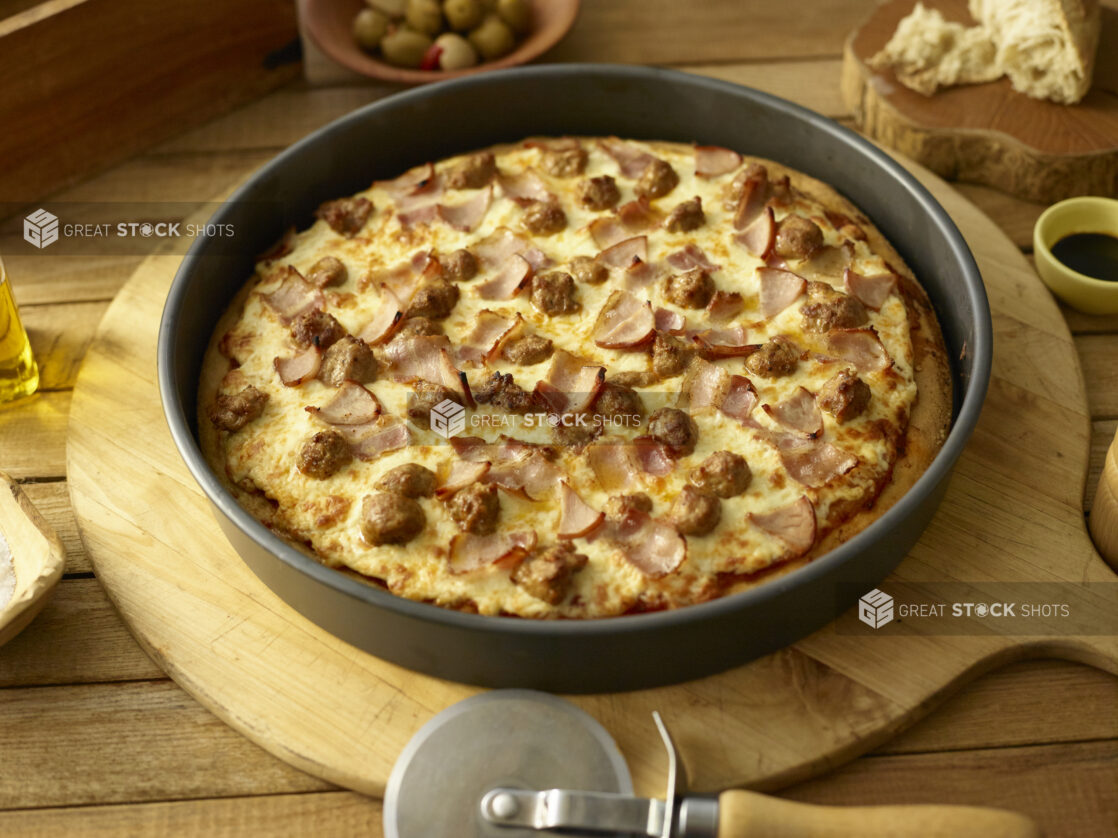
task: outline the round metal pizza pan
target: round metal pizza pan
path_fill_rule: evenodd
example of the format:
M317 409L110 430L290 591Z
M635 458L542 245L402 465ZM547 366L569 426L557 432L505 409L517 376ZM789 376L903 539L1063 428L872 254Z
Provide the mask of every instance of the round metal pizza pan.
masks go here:
M959 231L932 195L891 158L843 126L794 104L741 86L664 69L574 64L517 68L419 88L373 103L322 128L283 152L249 179L210 220L216 225L234 224L236 243L202 236L184 258L166 302L159 333L158 374L163 407L175 444L214 508L217 519L239 555L270 588L306 617L349 643L383 659L442 678L494 687L527 687L562 692L599 692L633 689L687 680L729 668L786 646L829 622L887 575L909 551L931 518L945 490L948 476L977 423L991 369L992 325L980 273ZM541 134L613 135L717 145L776 160L831 184L866 212L920 278L938 313L953 366L955 401L950 436L931 465L902 499L865 530L828 554L752 590L675 611L580 621L534 621L454 612L403 599L323 566L281 540L237 504L207 465L196 439L196 389L203 355L216 321L253 267L254 260L290 226L306 227L320 202L364 189L372 180L391 177L414 165L500 142Z

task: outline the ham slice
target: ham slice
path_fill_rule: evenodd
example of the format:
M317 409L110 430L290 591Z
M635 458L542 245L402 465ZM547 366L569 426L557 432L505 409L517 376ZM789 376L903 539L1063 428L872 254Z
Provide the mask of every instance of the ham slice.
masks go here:
M275 357L274 366L284 385L289 387L301 385L304 381L314 378L317 374L321 365L322 358L320 349L316 346L312 346L304 351L290 358Z
M755 173L745 179L742 191L735 212L733 222L735 230L743 231L751 225L762 213L768 198L768 188L767 173L763 168L759 168Z
M478 294L482 299L491 300L504 300L511 299L525 284L529 279L532 273L532 266L523 256L515 254L509 257L501 269L494 276L475 286Z
M854 455L832 444L792 434L783 434L775 437L782 463L789 475L803 485L814 488L820 488L835 478L848 472L856 466L858 461Z
M659 266L652 263L637 260L624 270L621 285L625 290L633 292L641 292L663 275Z
M604 513L595 509L585 502L564 479L560 484L560 515L557 538L566 539L585 537L598 528L604 520Z
M764 514L749 513L749 518L758 527L769 534L778 538L791 548L793 556L799 556L808 552L814 544L816 533L816 521L814 508L807 496L801 496L797 501Z
M357 337L371 345L376 345L385 341L393 334L403 318L403 312L406 306L388 286L381 285L381 305L376 311L372 319L360 330Z
M669 447L651 437L638 437L633 440L633 452L639 466L645 473L655 476L665 476L671 473L675 464Z
M712 321L719 322L729 320L741 313L744 309L745 303L743 296L738 292L728 292L720 290L716 290L707 306L707 312Z
M646 513L634 510L622 521L609 521L598 533L620 548L623 557L649 578L660 578L677 569L686 558L686 541L672 525L655 519Z
M512 255L522 254L531 247L530 242L522 238L506 228L500 227L473 247L473 251L483 270L492 270L504 265Z
M408 228L421 224L426 225L438 218L440 208L437 203L433 202L405 209L397 208L397 218L403 227Z
M700 358L693 361L687 373L681 389L681 394L691 410L696 411L709 407L719 407L729 391L731 380L730 374L722 367Z
M633 448L620 439L607 439L589 445L585 450L587 459L594 473L600 488L606 492L631 491L633 487L640 484L640 471Z
M406 425L398 418L388 415L381 415L371 422L363 425L345 425L335 426L347 439L354 456L364 461L372 461L384 453L402 448L409 444L410 436Z
M760 302L762 316L767 319L774 317L793 303L805 291L806 283L803 277L789 271L776 268L764 267L758 269L761 286Z
M732 150L715 146L695 146L696 175L709 178L716 177L730 173L739 167L742 161L741 155Z
M631 232L638 232L649 229L659 224L661 214L654 209L646 197L642 196L634 200L621 205L617 209L617 216L624 226Z
M600 263L611 268L627 269L639 262L646 262L648 257L647 237L642 235L623 240L605 249L598 254L597 259Z
M346 380L330 400L321 407L307 407L306 411L330 425L365 425L376 419L381 413L381 406L374 394L358 383Z
M534 171L530 169L511 175L499 175L498 182L503 193L512 200L522 206L526 206L534 202L547 202L556 200L555 196L548 190L545 181Z
M638 147L615 138L599 141L599 146L618 163L622 175L628 178L638 178L647 166L655 158L651 154Z
M752 383L748 378L738 375L731 375L725 394L718 406L720 411L729 417L740 421L752 427L758 427L757 422L750 417L758 401L758 395Z
M563 350L558 350L555 354L545 379L537 385L536 391L554 413L582 412L593 402L604 383L606 370L603 366L590 364L586 361Z
M384 188L394 200L434 191L438 185L438 180L433 163L428 163L408 171L393 180L374 182L374 186Z
M734 241L742 245L753 255L764 260L772 254L775 241L776 226L772 209L771 207L765 207L755 220L733 237Z
M535 273L553 264L553 261L542 251L538 248L534 247L528 247L518 254L530 264Z
M774 405L765 404L761 408L776 422L788 430L800 432L810 437L818 437L823 431L823 418L814 395L803 387L798 387L792 395Z
M608 248L617 243L631 237L631 232L620 219L614 216L600 216L591 221L587 228L598 248Z
M530 500L538 500L546 496L564 475L563 471L544 456L539 450L531 449L528 453L512 460L495 463L485 475L485 480L509 491L521 492Z
M686 318L680 313L661 307L654 310L654 322L656 330L676 335L683 334L686 329Z
M455 205L448 205L438 204L437 209L438 217L452 227L464 232L470 232L481 223L489 208L492 197L492 186L490 185L477 191L475 195L465 202Z
M616 349L636 347L651 339L655 330L655 321L650 302L641 300L627 291L618 290L611 293L597 320L593 332L595 342L599 347Z
M833 330L827 333L827 343L829 351L841 359L854 365L859 372L870 372L883 370L891 365L892 361L877 334L872 328Z
M718 271L721 266L711 262L704 252L694 244L687 244L683 249L669 254L666 258L667 263L681 272L698 267L710 272Z
M450 345L449 340L442 334L437 336L415 336L399 337L387 344L384 349L384 357L388 361L389 371L400 379L421 378L434 383L441 383L442 373L441 351L448 349Z
M868 276L863 276L847 268L843 274L843 282L845 290L869 308L879 310L886 300L895 289L897 278L895 274L883 274Z
M708 329L695 334L691 337L704 357L713 358L738 357L748 356L760 348L760 344L746 344L746 332L744 327L739 324L732 327Z
M854 257L854 247L852 242L847 241L841 246L825 245L814 252L809 259L800 263L797 268L804 276L814 281L822 281L835 286L839 279L850 266Z
M536 544L537 537L534 531L499 533L482 536L470 533L459 533L452 538L450 550L449 566L452 573L459 574L477 570L501 562L513 562L528 554Z
M496 357L504 340L523 323L523 317L518 313L509 317L484 308L475 316L475 327L464 343L458 350L459 359L470 363L481 364L491 361Z
M474 462L461 460L452 461L446 474L436 491L437 496L442 497L448 496L482 479L490 469L491 465L489 461L482 461Z
M304 313L324 306L324 297L321 291L302 277L297 270L289 266L283 269L284 278L277 289L262 297L263 302L272 309L284 324L288 324Z

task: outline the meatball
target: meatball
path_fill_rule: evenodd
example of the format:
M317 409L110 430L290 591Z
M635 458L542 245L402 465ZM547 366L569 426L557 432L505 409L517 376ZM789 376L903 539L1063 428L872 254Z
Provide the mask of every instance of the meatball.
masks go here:
M535 276L532 280L530 298L533 305L543 313L552 316L567 314L578 310L578 305L575 299L576 291L574 281L570 274L558 270Z
M644 169L634 188L637 195L651 199L658 198L671 192L679 182L679 177L670 164L660 158L653 158Z
M334 344L326 351L317 378L330 385L337 387L347 380L363 383L374 379L378 370L378 362L372 351L364 341L350 335L347 335Z
M684 308L699 309L705 308L710 301L715 291L715 284L707 272L701 268L696 267L680 274L674 274L666 279L665 295L668 300L674 304Z
M675 499L669 511L669 516L679 533L683 535L700 536L710 533L719 523L721 516L721 503L719 499L696 489L686 484Z
M337 430L332 429L315 433L306 441L300 450L297 459L297 468L306 475L319 479L328 478L350 462L353 456L345 437Z
M486 535L494 532L500 511L500 503L497 486L491 484L474 483L454 493L447 502L447 507L453 519L461 530L478 535Z
M430 428L430 414L432 409L444 401L449 400L457 404L462 404L461 396L454 391L442 385L432 383L422 379L416 379L413 384L413 395L409 396L406 411L408 418L421 428Z
M547 236L560 232L567 227L567 218L565 213L557 203L550 201L546 202L534 202L523 212L523 222L526 229L534 235Z
M604 384L595 399L593 409L596 414L609 417L636 417L631 420L634 426L644 412L644 405L640 395L629 387L611 381Z
M475 277L478 272L478 264L475 256L468 250L462 248L441 257L439 261L443 271L443 275L446 280L453 282L467 281Z
M534 405L533 395L516 384L511 374L494 371L492 376L473 389L473 396L478 403L485 404L492 404L514 413L524 413L529 411Z
M435 320L442 319L449 315L459 300L460 293L458 287L443 279L439 278L430 280L421 284L415 293L406 313L407 317L424 317Z
M339 199L322 204L316 212L316 216L324 221L336 232L348 238L352 238L364 227L373 209L373 204L367 199L363 197Z
M361 530L364 537L371 545L403 544L415 538L426 527L426 516L421 506L414 499L395 493L379 493L365 496L362 503L361 518Z
M677 205L669 214L664 222L665 228L671 232L686 232L694 230L703 225L706 220L702 207L701 198L697 196Z
M586 256L579 256L572 259L569 266L570 272L578 282L595 285L605 282L609 275L608 269L594 258Z
M250 385L235 394L219 394L209 412L209 417L213 425L218 429L232 432L240 429L260 416L268 399L268 394L261 391L254 386Z
M729 498L740 494L746 490L751 481L752 473L745 459L738 454L723 450L710 454L690 476L691 482L702 491L721 498Z
M542 155L541 166L546 173L556 177L567 178L577 176L583 172L587 163L588 157L587 151L580 146L572 146L568 147L552 147L545 150Z
M775 239L775 250L778 255L786 259L798 260L808 258L824 244L822 230L811 220L795 214L787 216L780 222Z
M402 322L395 333L394 338L405 337L436 336L444 333L442 325L426 317L410 317Z
M802 306L801 311L804 327L807 331L826 332L832 329L856 328L868 322L868 314L863 304L855 297L836 290L826 283L818 282L809 282L807 288L808 301Z
M475 189L484 186L495 176L497 169L494 155L490 152L482 152L468 157L454 166L447 174L446 185L453 189Z
M686 456L693 452L698 436L698 429L689 415L683 411L675 408L660 408L653 413L649 420L648 430L651 437L673 449L677 456Z
M381 491L403 495L411 498L428 497L434 494L436 486L436 475L430 470L416 463L406 463L388 470L375 484L375 488Z
M869 386L856 375L848 371L844 370L837 373L825 382L817 396L817 401L821 409L833 415L840 425L862 414L869 404L871 393Z
M553 344L551 340L538 335L528 335L521 338L507 342L502 349L503 356L511 362L522 365L532 365L540 363L550 357L553 352Z
M348 334L346 330L333 316L328 313L316 309L301 315L291 324L290 333L294 341L301 346L317 346L324 351Z
M596 211L606 210L616 206L620 199L620 192L614 178L606 175L581 180L577 186L577 197L580 204L588 209Z
M782 335L777 335L765 343L762 347L747 358L745 364L748 370L756 375L767 378L777 378L789 375L796 369L801 353L799 348L789 339Z
M671 378L680 374L686 369L694 354L693 349L684 342L678 338L658 332L655 337L652 349L652 370L660 378Z
M338 259L332 256L327 256L317 261L311 268L308 275L308 279L311 283L320 288L343 284L349 276L346 266Z
M615 520L623 520L633 514L650 514L653 507L652 501L647 494L642 492L630 494L612 496L607 500L604 511L609 518Z
M515 570L511 576L512 581L532 596L553 605L560 603L567 596L573 576L587 564L589 557L576 551L569 542L563 542L542 549L538 548L528 555Z

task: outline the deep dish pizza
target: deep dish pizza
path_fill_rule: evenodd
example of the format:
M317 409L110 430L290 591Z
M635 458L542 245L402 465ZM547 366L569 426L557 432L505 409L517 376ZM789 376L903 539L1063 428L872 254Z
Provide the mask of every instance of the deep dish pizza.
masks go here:
M267 525L329 566L348 571L407 598L493 615L586 618L679 607L724 595L809 560L863 529L908 488L935 454L949 427L951 401L949 368L933 309L905 265L868 219L832 189L805 175L722 148L601 138L541 138L430 163L321 207L313 227L289 234L267 255L217 327L204 366L198 421L205 454L241 502Z

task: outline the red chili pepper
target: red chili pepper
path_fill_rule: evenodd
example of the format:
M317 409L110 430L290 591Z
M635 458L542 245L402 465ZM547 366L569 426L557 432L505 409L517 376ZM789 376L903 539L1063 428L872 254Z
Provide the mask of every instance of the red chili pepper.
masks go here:
M436 43L430 46L426 52L420 66L420 70L439 70L439 60L443 51L443 47Z

